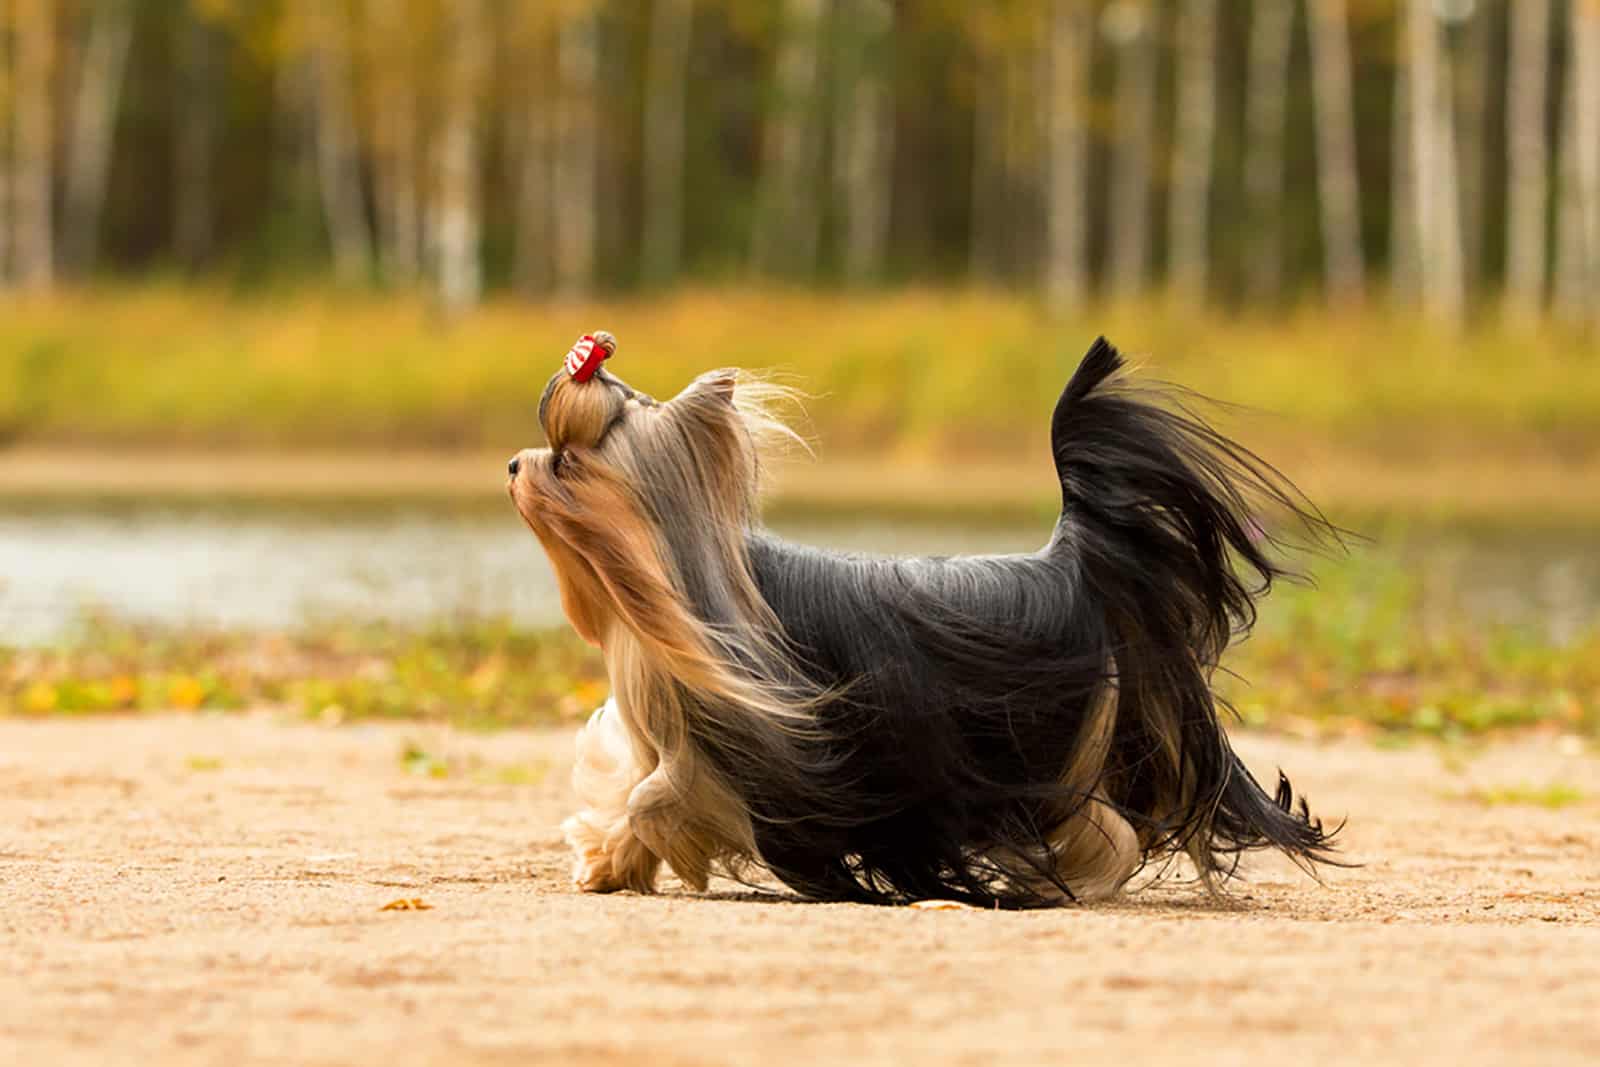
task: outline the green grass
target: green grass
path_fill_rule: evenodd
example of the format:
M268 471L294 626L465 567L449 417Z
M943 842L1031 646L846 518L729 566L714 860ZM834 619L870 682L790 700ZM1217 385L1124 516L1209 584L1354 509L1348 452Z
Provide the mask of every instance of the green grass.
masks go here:
M323 626L285 635L156 631L89 619L74 638L50 649L0 648L0 715L44 716L273 706L328 724L374 719L422 720L485 728L577 721L605 699L601 658L565 629L532 632L501 624L464 624L422 629ZM1462 740L1530 730L1575 733L1600 741L1600 614L1555 636L1539 623L1492 625L1476 622L1453 595L1454 575L1422 576L1401 557L1363 551L1351 559L1318 565L1319 588L1285 587L1268 600L1256 632L1230 654L1218 685L1250 727L1314 735L1356 735L1387 744L1419 738ZM415 774L435 774L433 758L420 749L404 758Z
M1151 374L1275 414L1261 432L1392 452L1478 448L1491 452L1512 440L1558 450L1589 449L1600 440L1600 357L1592 340L1559 332L1518 333L1487 326L1458 339L1379 312L1330 314L1319 309L1271 319L1182 312L1159 304L1106 308L1055 321L1027 300L994 294L934 290L863 296L706 291L655 300L537 305L501 301L448 325L419 300L319 294L242 299L209 290L153 286L11 300L0 320L0 439L36 443L336 447L391 445L503 448L530 438L540 386L578 333L603 325L622 340L614 370L648 391L669 396L700 370L727 364L780 371L814 395L814 427L832 454L1006 454L1043 436L1049 404L1090 340L1102 331L1144 360Z
M1541 786L1517 785L1479 788L1467 792L1464 798L1484 806L1530 806L1558 810L1583 803L1586 798L1582 790L1569 784L1557 782Z

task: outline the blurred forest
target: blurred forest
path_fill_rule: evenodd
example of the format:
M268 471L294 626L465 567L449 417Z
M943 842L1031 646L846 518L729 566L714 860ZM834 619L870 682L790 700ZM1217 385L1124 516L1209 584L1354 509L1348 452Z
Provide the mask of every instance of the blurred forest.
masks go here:
M1600 322L1600 0L991 0L146 0L5 0L0 260L6 286L39 290L67 280L195 274L248 286L329 273L348 287L428 288L447 309L473 305L488 290L572 297L732 279L843 286L964 281L1043 294L1054 307L1161 292L1225 307L1384 301L1454 323L1484 308Z

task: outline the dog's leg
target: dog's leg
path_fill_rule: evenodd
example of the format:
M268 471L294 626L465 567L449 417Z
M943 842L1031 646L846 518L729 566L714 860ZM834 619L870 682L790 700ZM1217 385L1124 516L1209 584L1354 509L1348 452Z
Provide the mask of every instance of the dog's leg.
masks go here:
M634 834L668 865L691 890L704 891L714 861L750 852L748 814L728 790L698 763L699 757L689 750L667 759L634 789L627 804Z
M623 889L652 893L661 859L635 835L629 816L629 798L645 776L634 754L623 719L613 699L595 712L577 736L577 760L573 772L573 786L585 808L562 824L565 839L575 852L573 879L575 886L587 892L611 892Z
M1058 873L1080 903L1102 900L1115 896L1138 869L1142 859L1138 836L1131 824L1104 800L1103 795L1096 792L1075 815L1052 831L1049 842Z

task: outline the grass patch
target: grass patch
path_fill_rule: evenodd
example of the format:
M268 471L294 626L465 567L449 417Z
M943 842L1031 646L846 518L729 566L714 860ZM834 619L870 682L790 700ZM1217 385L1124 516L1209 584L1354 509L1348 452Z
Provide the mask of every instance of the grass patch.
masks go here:
M1318 587L1283 587L1265 603L1256 632L1230 653L1217 686L1248 726L1311 735L1352 735L1397 745L1424 738L1459 741L1529 730L1574 733L1600 741L1600 616L1562 622L1484 623L1462 604L1458 573L1418 566L1403 555L1372 550L1317 566ZM411 630L388 627L324 626L282 635L155 630L89 618L74 637L53 648L0 648L0 714L37 716L277 706L328 724L375 719L415 719L486 728L580 720L605 699L607 689L601 657L565 628L533 632L502 623L478 622ZM429 776L440 762L419 748L401 756L408 771Z
M622 339L616 370L642 389L667 396L717 362L781 371L822 400L812 406L817 431L833 453L1007 455L1043 439L1050 404L1092 338L1105 332L1131 353L1148 354L1147 373L1276 414L1264 431L1361 445L1395 454L1472 446L1493 453L1496 440L1532 438L1552 450L1592 449L1600 435L1600 364L1591 339L1561 332L1513 333L1490 327L1459 337L1377 312L1331 314L1320 309L1270 318L1182 311L1156 303L1104 308L1057 320L1023 297L955 290L911 290L873 296L693 290L670 298L539 305L502 300L448 325L418 299L326 293L238 298L213 290L157 285L15 300L0 319L0 440L87 444L506 447L530 439L539 389L575 336L602 323Z
M1478 788L1468 791L1464 798L1484 806L1530 806L1558 810L1585 802L1585 794L1577 787L1564 783L1553 783L1542 786L1516 785Z

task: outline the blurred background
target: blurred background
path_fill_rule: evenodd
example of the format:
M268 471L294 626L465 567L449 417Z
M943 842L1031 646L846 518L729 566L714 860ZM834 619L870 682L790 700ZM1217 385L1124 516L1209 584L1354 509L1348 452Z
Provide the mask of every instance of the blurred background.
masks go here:
M1589 0L540 0L6 0L0 20L0 713L272 704L336 719L369 713L511 721L592 704L598 663L564 634L544 559L503 498L504 457L538 438L532 411L542 383L580 332L605 327L620 337L616 373L661 396L717 364L772 371L803 388L819 458L778 468L768 513L781 531L840 547L909 552L1027 550L1047 535L1056 502L1045 437L1051 402L1094 335L1105 332L1156 376L1244 406L1216 416L1368 541L1310 566L1323 588L1274 601L1241 669L1265 680L1237 698L1248 721L1294 728L1458 735L1527 725L1598 732L1600 665L1600 3Z

